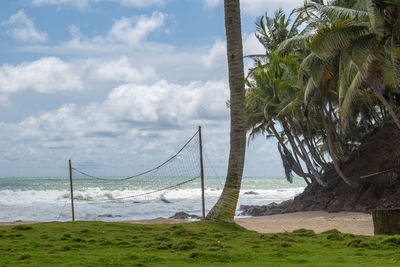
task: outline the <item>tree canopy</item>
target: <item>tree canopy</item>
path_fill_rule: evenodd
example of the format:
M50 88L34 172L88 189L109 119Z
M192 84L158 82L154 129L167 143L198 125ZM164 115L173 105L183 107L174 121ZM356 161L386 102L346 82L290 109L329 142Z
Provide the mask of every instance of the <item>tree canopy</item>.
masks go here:
M250 55L254 63L246 80L246 103L248 122L248 128L251 137L262 133L268 138L276 138L287 180L292 181L293 174L304 178L307 183L317 183L323 187L327 186L329 181L324 180L323 174L333 168L344 182L350 186L357 186L357 181L351 180L341 171L340 165L362 143L365 138L385 123L395 123L400 130L399 112L400 107L400 0L339 0L333 1L312 0L304 2L304 6L294 9L287 17L281 9L271 17L267 14L259 18L256 24L256 36L265 48L265 55Z

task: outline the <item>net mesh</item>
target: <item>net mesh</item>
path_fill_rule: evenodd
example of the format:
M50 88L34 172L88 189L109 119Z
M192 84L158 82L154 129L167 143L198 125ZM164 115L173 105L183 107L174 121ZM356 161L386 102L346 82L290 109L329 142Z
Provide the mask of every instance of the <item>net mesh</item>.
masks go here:
M164 162L155 167L137 174L125 177L106 177L91 175L86 171L72 164L72 173L74 190L75 218L84 220L109 219L121 217L128 218L146 218L146 214L152 214L156 213L162 216L171 216L175 212L181 211L199 213L201 209L200 168L200 155L199 132L196 132L178 152ZM60 215L61 219L68 217L68 210L64 208ZM184 202L193 197L196 203L194 209L193 199L190 204Z

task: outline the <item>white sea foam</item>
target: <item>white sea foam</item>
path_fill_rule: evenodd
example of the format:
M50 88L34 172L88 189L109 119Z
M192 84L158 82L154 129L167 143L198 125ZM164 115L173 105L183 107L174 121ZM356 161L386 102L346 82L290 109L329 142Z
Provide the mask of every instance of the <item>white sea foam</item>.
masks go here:
M184 211L191 214L201 215L201 191L197 184L189 187L151 193L155 190L141 189L134 190L126 188L117 188L101 184L97 186L82 186L74 190L75 216L78 220L100 220L107 221L141 219L147 219L172 216L175 212ZM43 190L44 186L34 190L32 186L26 186L27 190L23 190L24 185L8 186L8 189L0 190L0 221L33 220L44 221L71 220L70 203L70 193L64 183L63 186L50 186L53 190ZM242 205L264 205L273 202L280 202L292 198L297 194L301 193L304 187L300 186L280 188L280 184L271 186L263 184L261 180L255 180L261 189L255 188L253 179L250 186L244 186L239 197L238 207ZM219 185L206 188L205 193L206 207L207 211L214 205L222 191ZM273 187L273 189L264 189L268 187ZM253 192L246 194L249 190ZM36 183L41 183L35 180Z

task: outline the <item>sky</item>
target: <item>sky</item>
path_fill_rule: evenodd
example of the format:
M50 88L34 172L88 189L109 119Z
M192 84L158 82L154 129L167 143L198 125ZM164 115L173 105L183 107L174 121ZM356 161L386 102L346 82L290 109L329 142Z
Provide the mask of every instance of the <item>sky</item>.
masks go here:
M219 176L226 175L229 149L229 110L226 105L229 95L227 76L223 0L0 0L0 177L29 176L67 176L69 158L73 164L90 173L107 176L131 175L155 166L171 156L202 126L204 147L204 152ZM244 51L245 55L265 52L254 36L256 18L267 12L271 14L281 6L287 12L302 4L302 0L242 0L241 5ZM244 176L280 177L285 175L275 141L259 137L249 143L247 149ZM210 165L206 162L206 175L213 175ZM246 68L251 67L251 62L245 61Z

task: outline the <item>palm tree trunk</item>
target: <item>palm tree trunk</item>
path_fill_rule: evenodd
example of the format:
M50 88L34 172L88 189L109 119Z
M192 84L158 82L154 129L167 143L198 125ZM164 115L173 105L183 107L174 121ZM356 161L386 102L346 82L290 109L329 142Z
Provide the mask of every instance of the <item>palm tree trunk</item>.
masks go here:
M325 107L324 105L319 106L322 108L326 115L327 123L328 128L325 129L327 132L328 130L331 137L332 142L332 144L334 139L337 140L340 149L340 153L336 149L333 151L335 154L336 158L341 160L342 161L346 161L349 153L343 142L341 142L340 138L337 132L336 131L333 121L332 122L333 113L331 109L328 111Z
M301 131L305 143L308 148L308 150L310 153L314 163L315 163L316 166L317 164L323 169L327 169L328 165L323 163L321 158L320 156L313 145L310 140L311 140L312 136L306 131L301 123L302 122L298 122L298 125ZM295 123L290 117L289 119L291 124L293 124Z
M276 129L272 123L269 127L272 131L278 141L279 145L278 144L278 149L281 155L281 157L284 156L290 164L290 166L291 170L301 177L308 183L309 183L307 179L305 178L311 178L309 174L306 174L303 170L301 165L296 155L296 161L292 154L281 139ZM286 173L286 169L285 167L285 171Z
M346 177L342 171L340 167L333 143L331 131L330 131L325 115L323 111L322 105L321 103L321 107L319 109L320 114L326 133L327 136L328 150L331 156L334 167L337 173L341 178L344 182L350 186L355 186L355 184Z
M309 116L306 116L307 130L308 135L310 139L310 143L313 148L314 153L313 151L312 153L313 157L319 158L320 163L321 162L320 166L321 164L322 169L326 170L329 169L329 165L326 161L320 149L319 150L316 141L315 143L314 137L311 131L312 127L311 122L309 118L310 114Z
M207 219L212 219L228 221L233 221L235 213L240 190L243 172L245 156L246 138L246 117L245 94L244 77L243 52L241 31L240 0L224 0L225 20L225 24L227 43L227 51L229 75L230 95L230 109L231 121L230 144L230 149L227 176L223 191L217 202L207 215Z
M400 123L399 119L394 111L390 105L387 101L383 96L381 92L383 90L380 90L374 86L372 86L372 88L376 96L384 106L389 113L393 119L398 128L400 129Z
M309 170L309 171L313 176L319 185L323 187L327 187L328 185L327 183L322 180L322 175L315 169L310 160L307 152L298 138L296 134L292 134L289 128L286 124L286 122L282 121L281 123L285 132L286 136L287 136L290 143L295 154L296 152L304 162ZM295 137L298 143L298 147L297 148L296 142L294 139ZM300 148L301 152L297 149Z

